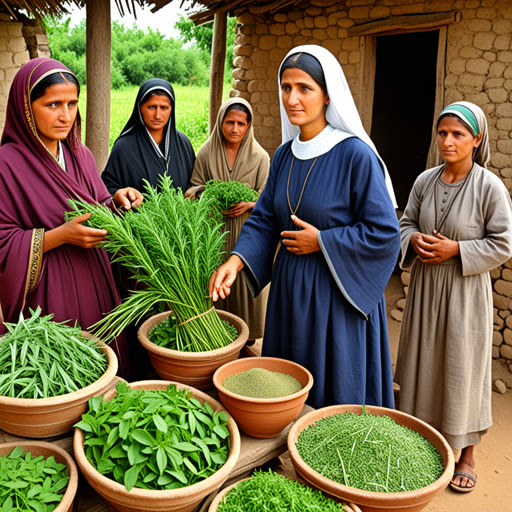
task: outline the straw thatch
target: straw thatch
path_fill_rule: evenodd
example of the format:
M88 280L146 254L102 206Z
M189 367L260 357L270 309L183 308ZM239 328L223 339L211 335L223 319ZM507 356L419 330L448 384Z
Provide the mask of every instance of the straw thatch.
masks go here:
M58 17L68 14L70 6L75 5L79 7L84 7L87 0L0 0L0 12L6 12L18 20L20 11L26 12L38 18L46 16ZM116 5L122 17L127 13L136 15L136 6L141 7L152 5L156 3L149 0L115 0ZM157 10L170 2L172 0L160 0L159 7L151 9L153 12Z

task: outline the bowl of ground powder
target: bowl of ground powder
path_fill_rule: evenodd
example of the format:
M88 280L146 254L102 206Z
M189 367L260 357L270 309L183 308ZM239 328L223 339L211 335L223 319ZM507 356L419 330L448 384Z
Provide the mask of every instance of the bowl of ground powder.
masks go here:
M270 438L278 436L287 425L297 418L303 408L313 383L313 378L310 372L301 365L284 359L268 357L250 357L228 362L216 370L213 377L213 382L218 392L220 400L224 406L233 417L238 425L239 429L250 436L258 438Z

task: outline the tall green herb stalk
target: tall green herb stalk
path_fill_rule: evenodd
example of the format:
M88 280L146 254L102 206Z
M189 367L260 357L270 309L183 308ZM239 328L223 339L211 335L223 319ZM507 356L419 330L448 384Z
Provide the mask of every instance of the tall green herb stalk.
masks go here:
M173 188L170 176L160 178L159 191L147 184L142 205L118 215L103 206L68 200L75 212L66 215L67 219L90 212L94 213L88 222L91 227L106 229L108 233L104 248L112 257L112 261L120 263L140 285L126 300L91 328L96 335L108 341L122 332L130 323L139 321L157 305L163 304L174 312L177 324L176 341L179 350L196 352L215 349L229 344L233 339L223 325L215 310L207 313L213 306L208 294L209 277L222 261L223 232L220 225L210 214L210 207L208 198L191 201L184 198L182 191Z

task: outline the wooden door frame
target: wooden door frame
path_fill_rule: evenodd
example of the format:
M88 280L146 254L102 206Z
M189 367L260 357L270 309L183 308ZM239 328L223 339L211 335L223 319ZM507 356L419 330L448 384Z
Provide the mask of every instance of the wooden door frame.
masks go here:
M378 36L430 31L439 31L437 59L435 99L431 141L426 164L426 169L440 164L440 158L436 145L436 125L437 117L444 106L445 96L445 89L444 84L446 73L447 28L450 24L458 22L461 18L460 12L455 11L448 13L438 13L416 16L396 16L352 27L348 31L349 36L360 36L361 63L360 68L358 98L358 108L362 123L367 133L371 133L375 85L377 42Z

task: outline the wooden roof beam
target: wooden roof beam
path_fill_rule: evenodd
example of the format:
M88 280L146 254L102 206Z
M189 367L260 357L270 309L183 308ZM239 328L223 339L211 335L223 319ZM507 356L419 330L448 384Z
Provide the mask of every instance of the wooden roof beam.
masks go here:
M406 32L416 30L423 30L451 24L458 22L461 18L460 12L456 11L454 12L448 12L412 15L394 16L357 25L347 28L348 37L355 36L377 34Z

